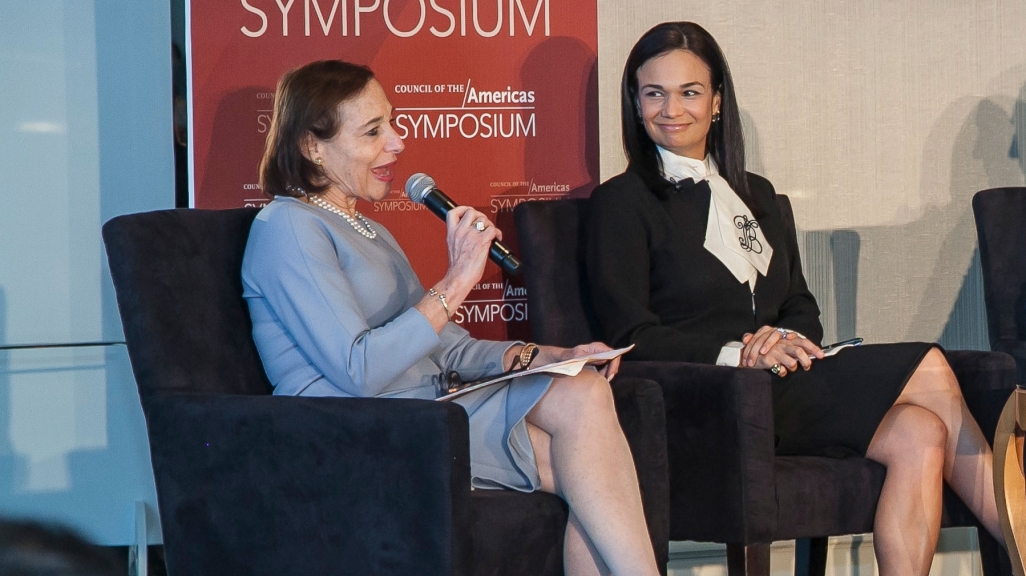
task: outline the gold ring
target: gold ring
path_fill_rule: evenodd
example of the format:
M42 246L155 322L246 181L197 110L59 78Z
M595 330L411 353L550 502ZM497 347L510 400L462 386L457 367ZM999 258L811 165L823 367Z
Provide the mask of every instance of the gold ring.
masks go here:
M779 375L779 374L781 370L781 366L779 363L775 363L770 369L770 372L774 374L775 375Z
M474 224L475 229L480 232L483 232L486 228L486 226L483 221L476 221Z

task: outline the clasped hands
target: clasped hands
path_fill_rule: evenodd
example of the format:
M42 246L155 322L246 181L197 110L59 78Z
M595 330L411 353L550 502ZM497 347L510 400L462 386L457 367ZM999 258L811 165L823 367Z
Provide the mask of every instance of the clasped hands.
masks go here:
M741 353L740 367L748 367L773 370L773 366L777 366L775 373L781 377L800 368L807 370L811 368L813 360L825 358L819 346L795 332L779 329L769 326L763 326L754 333L746 333L742 338L743 349Z

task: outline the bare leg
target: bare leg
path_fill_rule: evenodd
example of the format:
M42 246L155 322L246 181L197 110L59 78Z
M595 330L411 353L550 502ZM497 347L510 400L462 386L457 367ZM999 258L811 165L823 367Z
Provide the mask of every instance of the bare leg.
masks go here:
M571 576L611 576L612 574L588 537L575 514L571 512L566 533L564 547L564 573Z
M572 378L556 378L548 391L528 415L527 420L542 480L542 489L560 495L570 506L571 520L565 542L565 569L569 575L615 574L620 575L657 575L658 571L643 512L639 486L631 454L616 416L610 387L603 377L590 370Z
M581 525L575 514L571 510L564 541L564 573L574 576L605 576L611 574ZM551 437L539 428L528 422L528 431L535 454L541 480L541 491L556 493L555 485L551 466Z
M944 464L944 478L998 542L1003 542L993 483L993 453L978 425L966 406L956 379L942 352L934 348L926 356L910 379L896 403L922 407L936 415L944 424L948 432Z
M881 575L928 575L939 535L942 504L944 457L947 434L944 424L930 411L911 405L896 405L889 410L877 430L867 450L867 457L886 466L887 470L874 522L874 546Z

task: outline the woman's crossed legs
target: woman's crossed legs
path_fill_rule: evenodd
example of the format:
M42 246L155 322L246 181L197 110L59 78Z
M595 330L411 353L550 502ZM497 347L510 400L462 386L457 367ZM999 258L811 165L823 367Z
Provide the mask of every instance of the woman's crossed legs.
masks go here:
M542 490L561 496L569 504L570 516L564 544L564 564L566 573L573 576L606 574L627 575L658 575L658 570L644 515L636 472L628 445L618 422L609 383L599 374L589 370L570 378L556 378L548 391L526 418L541 477Z
M943 480L947 481L991 534L1001 543L1002 539L993 486L993 454L978 425L969 412L956 379L942 352L935 347L928 352L907 383L905 388L878 428L867 450L867 457L886 465L887 472L874 524L874 544L881 574L928 574L939 534L942 501Z

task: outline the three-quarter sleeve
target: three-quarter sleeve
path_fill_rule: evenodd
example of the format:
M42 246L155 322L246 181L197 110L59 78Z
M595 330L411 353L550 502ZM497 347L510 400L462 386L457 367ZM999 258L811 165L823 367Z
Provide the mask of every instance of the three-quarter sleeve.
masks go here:
M492 341L475 339L464 329L453 322L448 322L439 334L442 344L432 352L432 357L439 366L444 366L446 370L456 370L464 381L471 381L498 374L504 370L502 360L507 349L521 342L509 341Z
M343 270L332 236L323 225L311 225L309 214L294 209L281 211L273 218L257 219L250 234L243 270L243 279L248 297L261 297L273 313L274 319L317 371L345 394L356 396L375 396L430 354L441 342L427 318L416 309L408 308L377 326L371 326L359 303L352 281ZM395 294L405 303L407 294ZM274 358L263 358L267 367Z
M608 342L617 347L636 344L629 357L634 360L670 360L715 363L721 348L729 340L706 333L689 333L664 324L650 306L651 238L656 232L651 212L659 210L654 197L647 199L628 187L607 184L597 188L591 197L586 236L586 263L588 283L596 316Z

